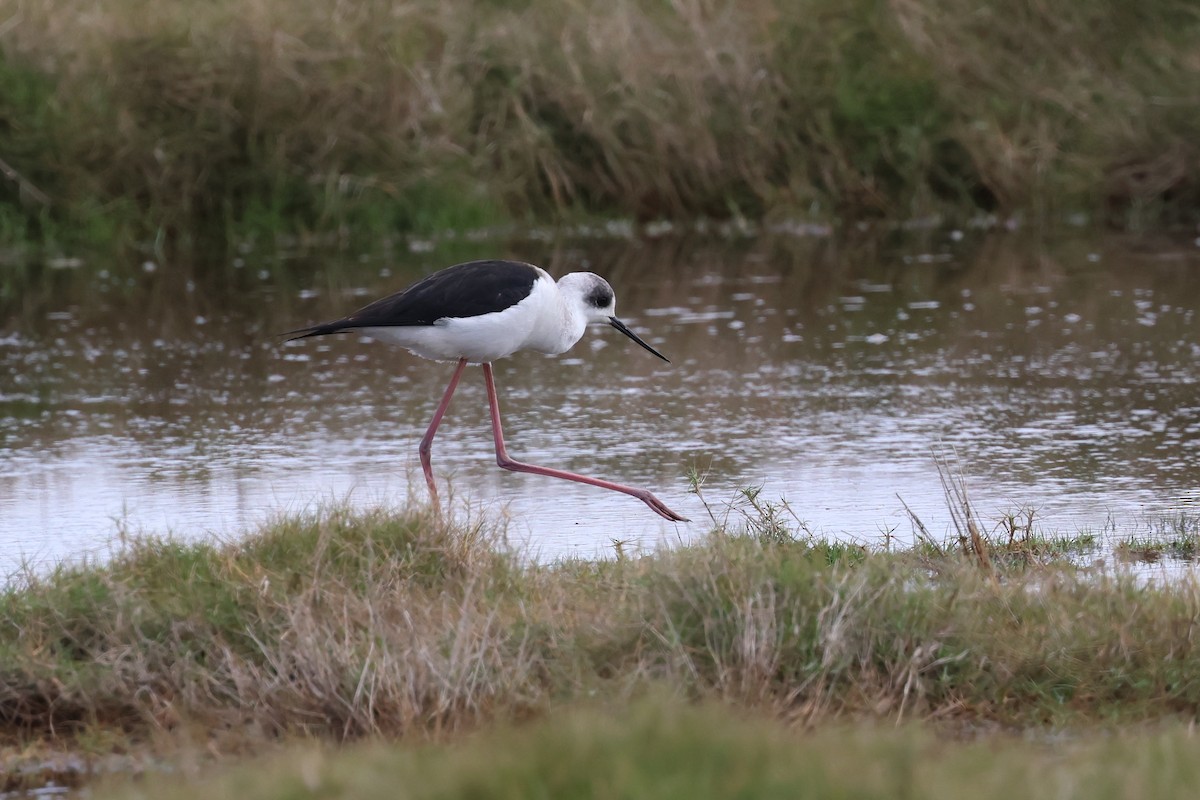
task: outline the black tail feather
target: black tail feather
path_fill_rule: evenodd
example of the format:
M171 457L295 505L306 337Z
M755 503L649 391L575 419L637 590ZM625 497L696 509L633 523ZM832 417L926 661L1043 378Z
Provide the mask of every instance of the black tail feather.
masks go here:
M293 341L305 338L348 332L351 329L347 327L340 322L330 323L304 328L298 329L278 334L278 336L287 337L286 341Z

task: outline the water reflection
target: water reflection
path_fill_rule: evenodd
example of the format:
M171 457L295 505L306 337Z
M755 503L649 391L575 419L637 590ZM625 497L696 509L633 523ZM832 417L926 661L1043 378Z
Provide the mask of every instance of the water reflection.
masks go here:
M518 458L645 486L696 522L687 527L664 524L633 498L495 468L479 370L468 372L435 444L434 463L463 500L510 518L510 535L545 557L603 552L615 540L647 544L688 539L703 531L708 515L684 479L693 466L707 474L705 497L719 504L746 486L763 486L764 497L781 498L817 533L867 540L912 536L900 497L936 536L950 527L931 449L954 454L984 517L1034 505L1045 530L1070 533L1196 506L1200 454L1200 341L1196 335L1200 262L1190 250L1164 243L1136 252L1124 242L1090 240L1033 247L1007 235L973 243L949 239L847 246L830 239L783 238L700 242L683 240L481 243L474 252L392 253L342 261L240 257L243 265L182 277L167 270L47 294L14 310L0 340L0 557L50 559L103 550L119 524L151 531L232 536L281 511L345 496L362 504L424 495L415 448L452 368L350 336L285 348L269 334L341 314L451 262L490 254L536 260L557 274L581 268L601 272L615 285L620 316L674 363L663 365L613 331L593 331L563 358L521 353L496 365L510 450Z

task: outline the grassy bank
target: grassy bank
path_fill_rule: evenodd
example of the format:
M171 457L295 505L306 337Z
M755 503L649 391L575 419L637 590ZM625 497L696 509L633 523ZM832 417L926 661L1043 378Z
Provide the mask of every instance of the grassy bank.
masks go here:
M568 216L810 218L1024 215L1051 223L1076 212L1095 222L1126 227L1195 222L1200 214L1200 64L1195 57L1200 15L1187 0L1030 2L1026 0L806 0L800 3L496 2L305 3L288 0L194 4L144 0L107 3L0 1L0 152L8 177L0 182L0 238L8 242L112 240L154 248L275 233L396 232Z
M636 698L665 691L677 699L721 703L804 726L836 719L937 720L954 730L1015 727L1037 729L1195 717L1200 704L1200 655L1193 644L1200 621L1200 596L1194 579L1148 587L1129 577L1081 575L1067 566L1037 567L1037 542L990 543L987 559L931 550L887 554L793 540L765 513L739 534L721 533L691 547L610 561L530 565L505 552L486 529L444 525L421 509L358 513L334 509L277 521L238 544L221 545L129 540L103 565L68 567L13 582L0 599L0 731L10 748L68 748L103 755L187 740L205 752L259 752L270 743L298 736L340 741L367 736L440 739L500 721L536 719L561 706L623 707Z

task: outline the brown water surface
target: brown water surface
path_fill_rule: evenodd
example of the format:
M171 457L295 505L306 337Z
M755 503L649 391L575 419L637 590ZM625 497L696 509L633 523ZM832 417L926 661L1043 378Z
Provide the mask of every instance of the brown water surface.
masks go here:
M117 530L234 537L277 514L343 498L362 505L425 496L415 450L452 369L352 335L285 345L271 334L343 314L442 266L472 257L505 256L540 262L554 274L585 268L605 274L617 291L619 316L673 361L665 365L610 329L594 329L564 357L519 354L496 365L510 451L517 458L649 487L694 523L671 526L623 494L496 469L479 370L469 370L434 446L434 469L453 486L457 504L508 517L509 537L542 558L609 553L615 541L649 546L694 538L710 528L710 513L688 487L689 468L707 474L703 494L719 519L741 487L762 487L761 498L786 503L814 534L878 543L888 536L910 542L914 531L901 498L937 538L954 532L932 453L945 454L963 475L985 524L1028 506L1045 533L1132 531L1175 515L1200 513L1200 261L1195 243L1094 240L1031 244L1015 233L980 239L948 233L889 243L856 244L793 236L722 239L587 237L565 243L534 238L365 255L242 256L193 274L150 263L133 278L48 276L9 310L0 329L0 567L106 552Z

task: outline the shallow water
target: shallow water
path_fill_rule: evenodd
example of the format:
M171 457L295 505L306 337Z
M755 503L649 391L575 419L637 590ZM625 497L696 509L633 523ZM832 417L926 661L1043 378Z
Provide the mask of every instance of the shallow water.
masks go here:
M1037 527L1051 533L1147 531L1176 515L1200 512L1200 261L1195 243L1080 240L1037 246L1012 233L982 239L930 233L917 240L850 245L819 237L776 236L737 240L584 238L574 242L508 241L347 257L241 255L236 263L187 275L151 264L135 280L54 278L12 310L0 332L0 569L106 552L119 530L233 538L275 515L338 499L365 504L425 497L415 449L452 369L352 335L283 345L271 333L338 316L455 260L496 255L538 261L557 274L584 267L602 273L617 289L619 316L673 361L665 365L610 329L594 330L564 357L518 354L496 366L510 454L518 458L647 487L694 522L672 526L626 495L495 468L480 370L469 369L434 445L434 470L452 486L457 504L507 519L509 538L541 558L612 553L612 548L688 540L707 531L713 516L737 520L744 506L730 507L741 487L760 487L763 501L786 501L794 520L816 534L867 542L912 541L914 526L905 503L936 539L954 534L934 455L964 477L985 529L1020 508L1034 508ZM689 491L687 472L705 473L704 500Z

